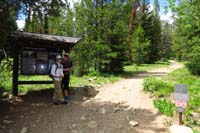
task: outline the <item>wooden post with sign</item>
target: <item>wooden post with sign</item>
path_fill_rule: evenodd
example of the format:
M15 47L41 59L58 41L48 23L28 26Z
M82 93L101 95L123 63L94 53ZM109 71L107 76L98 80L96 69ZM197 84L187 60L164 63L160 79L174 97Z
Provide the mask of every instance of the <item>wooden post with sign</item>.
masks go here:
M187 101L189 100L188 89L187 85L183 84L178 84L174 86L174 98L176 106L176 109L179 114L179 125L182 125L183 123L182 115L185 110L185 109L187 105Z
M179 112L179 125L183 125L182 114L182 112Z

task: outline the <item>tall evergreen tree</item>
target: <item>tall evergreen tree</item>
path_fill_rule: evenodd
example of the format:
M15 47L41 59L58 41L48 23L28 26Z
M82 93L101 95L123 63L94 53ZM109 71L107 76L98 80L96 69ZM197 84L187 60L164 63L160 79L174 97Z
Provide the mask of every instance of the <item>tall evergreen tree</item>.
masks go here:
M165 22L163 22L162 30L161 43L162 44L160 48L160 52L159 54L162 60L163 59L170 59L168 58L173 57L172 44L172 32L173 32L171 27L170 24L169 24Z
M171 0L169 0L169 3L174 14L176 14L175 21L175 27L173 39L173 50L175 54L175 55L178 59L183 60L189 61L188 66L192 73L200 75L200 55L199 57L200 45L199 47L200 39L199 35L200 33L200 22L199 24L200 16L199 12L200 8L200 1L198 0L192 0L188 1L184 0L185 1L180 1L177 6L175 2Z
M126 12L123 11L128 6L120 1L115 1L109 2L98 0L92 1L94 0L86 0L76 4L76 19L75 23L76 31L75 29L77 35L82 35L83 39L82 43L81 43L74 48L75 55L80 54L80 56L78 56L79 64L82 68L80 69L83 70L88 67L100 71L106 70L113 71L123 71L123 65L125 58L126 60L125 53L127 47L124 47L126 43L125 37L127 34L127 23ZM91 49L83 49L88 47ZM87 53L87 56L82 54Z
M1 37L0 42L0 49L4 48L5 46L6 44L7 46L8 36L11 34L17 29L16 20L18 15L18 11L20 8L20 1L18 0L1 0L0 3L0 39Z
M150 42L146 37L145 39L145 33L142 27L139 25L135 30L133 34L133 43L132 41L133 47L132 45L133 59L134 63L139 64L137 65L144 63L146 63L145 60L146 62L145 58L146 59Z
M144 59L146 63L153 63L159 59L159 48L161 44L161 24L159 14L159 5L157 0L155 0L154 9L153 11L149 11L149 7L150 3L149 0L143 0L141 3L140 15L139 19L139 23L141 23L141 25L144 31L144 37L151 42L147 50L147 54L146 59Z

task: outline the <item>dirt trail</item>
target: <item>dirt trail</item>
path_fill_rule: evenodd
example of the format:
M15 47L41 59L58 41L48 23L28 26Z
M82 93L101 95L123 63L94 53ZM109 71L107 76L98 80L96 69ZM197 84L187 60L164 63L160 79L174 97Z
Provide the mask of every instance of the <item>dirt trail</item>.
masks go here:
M100 88L100 92L94 99L95 102L104 102L108 101L116 103L121 102L126 103L124 104L129 106L129 107L145 109L152 109L152 102L149 98L147 94L145 94L142 91L143 85L142 87L143 81L143 79L148 76L153 75L151 76L161 77L173 71L174 70L182 67L182 64L176 63L178 62L171 61L171 65L167 67L160 68L152 70L142 74L139 74L131 78L124 79L120 81L113 84L105 85L101 90Z
M163 116L154 109L152 103L152 99L146 94L142 92L142 84L144 77L151 75L160 77L174 70L182 67L182 65L176 62L171 62L171 66L152 70L143 74L139 74L131 78L123 79L113 84L106 85L99 89L99 93L95 97L91 98L81 97L75 95L74 100L67 105L60 105L58 106L52 105L51 99L52 95L52 90L36 91L30 92L24 96L21 96L22 101L14 104L9 103L5 102L0 102L0 132L5 133L19 133L22 131L26 131L22 133L163 133L167 132L167 128L163 124L163 120L165 117ZM134 122L135 121L139 123L139 125L134 127L130 125L130 121Z
M156 131L151 131L151 128L163 129L163 132L167 131L166 130L164 125L163 124L164 116L155 117L158 113L153 106L153 104L152 99L148 96L150 95L146 94L142 91L143 87L142 85L143 83L143 79L148 76L152 76L161 77L173 71L182 67L183 67L183 65L179 63L172 61L171 60L171 65L167 67L160 68L152 70L142 74L139 74L131 78L125 79L122 80L113 84L107 85L102 88L98 94L94 99L95 102L104 102L108 101L112 103L123 103L130 108L133 108L139 110L144 110L151 112L150 114L149 112L149 116L144 115L143 117L142 112L142 111L140 113L138 117L137 115L140 125L140 132L149 133L154 132ZM154 119L152 119L151 124L147 125L141 123L145 123L146 119L154 117Z

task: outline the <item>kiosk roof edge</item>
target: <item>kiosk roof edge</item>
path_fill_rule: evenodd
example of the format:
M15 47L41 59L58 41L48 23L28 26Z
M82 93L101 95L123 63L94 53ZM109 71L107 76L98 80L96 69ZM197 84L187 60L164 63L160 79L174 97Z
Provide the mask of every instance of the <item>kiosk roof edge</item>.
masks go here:
M36 39L40 40L56 42L65 43L74 44L78 43L81 39L82 38L70 37L56 35L44 34L39 33L23 32L15 32L12 36L12 37L19 38L23 38Z

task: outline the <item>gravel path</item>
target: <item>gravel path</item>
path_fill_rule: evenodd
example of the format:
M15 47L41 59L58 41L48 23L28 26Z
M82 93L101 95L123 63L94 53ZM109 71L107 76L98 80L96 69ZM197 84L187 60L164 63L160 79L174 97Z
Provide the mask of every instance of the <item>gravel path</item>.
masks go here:
M152 76L161 77L173 71L182 67L183 65L179 63L172 61L171 60L171 65L167 67L160 68L152 70L142 74L139 74L131 78L124 79L120 81L113 84L106 85L101 88L99 93L98 94L94 99L95 102L104 102L109 101L115 103L122 102L131 107L135 108L148 109L152 109L152 102L146 93L145 95L143 91L142 92L143 87L142 85L143 83L143 79L148 76Z
M163 124L164 116L157 116L159 113L154 109L152 99L148 96L150 95L146 94L142 91L143 87L142 85L143 83L143 79L148 76L152 76L161 77L173 71L182 67L183 67L183 65L179 63L172 61L171 60L171 65L167 67L160 68L149 71L147 73L139 74L131 78L125 79L122 80L113 84L107 85L102 88L98 94L94 99L95 102L108 102L108 101L112 103L122 103L130 108L133 108L137 110L143 110L145 114L145 112L150 112L149 116L143 115L141 111L137 119L140 121L139 132L144 133L142 132L147 133L156 132L155 130L158 129L163 129L163 132L167 131ZM145 125L145 121L149 118L152 119L151 124ZM155 129L154 131L150 130L153 128ZM158 132L162 132L162 130L161 131Z

